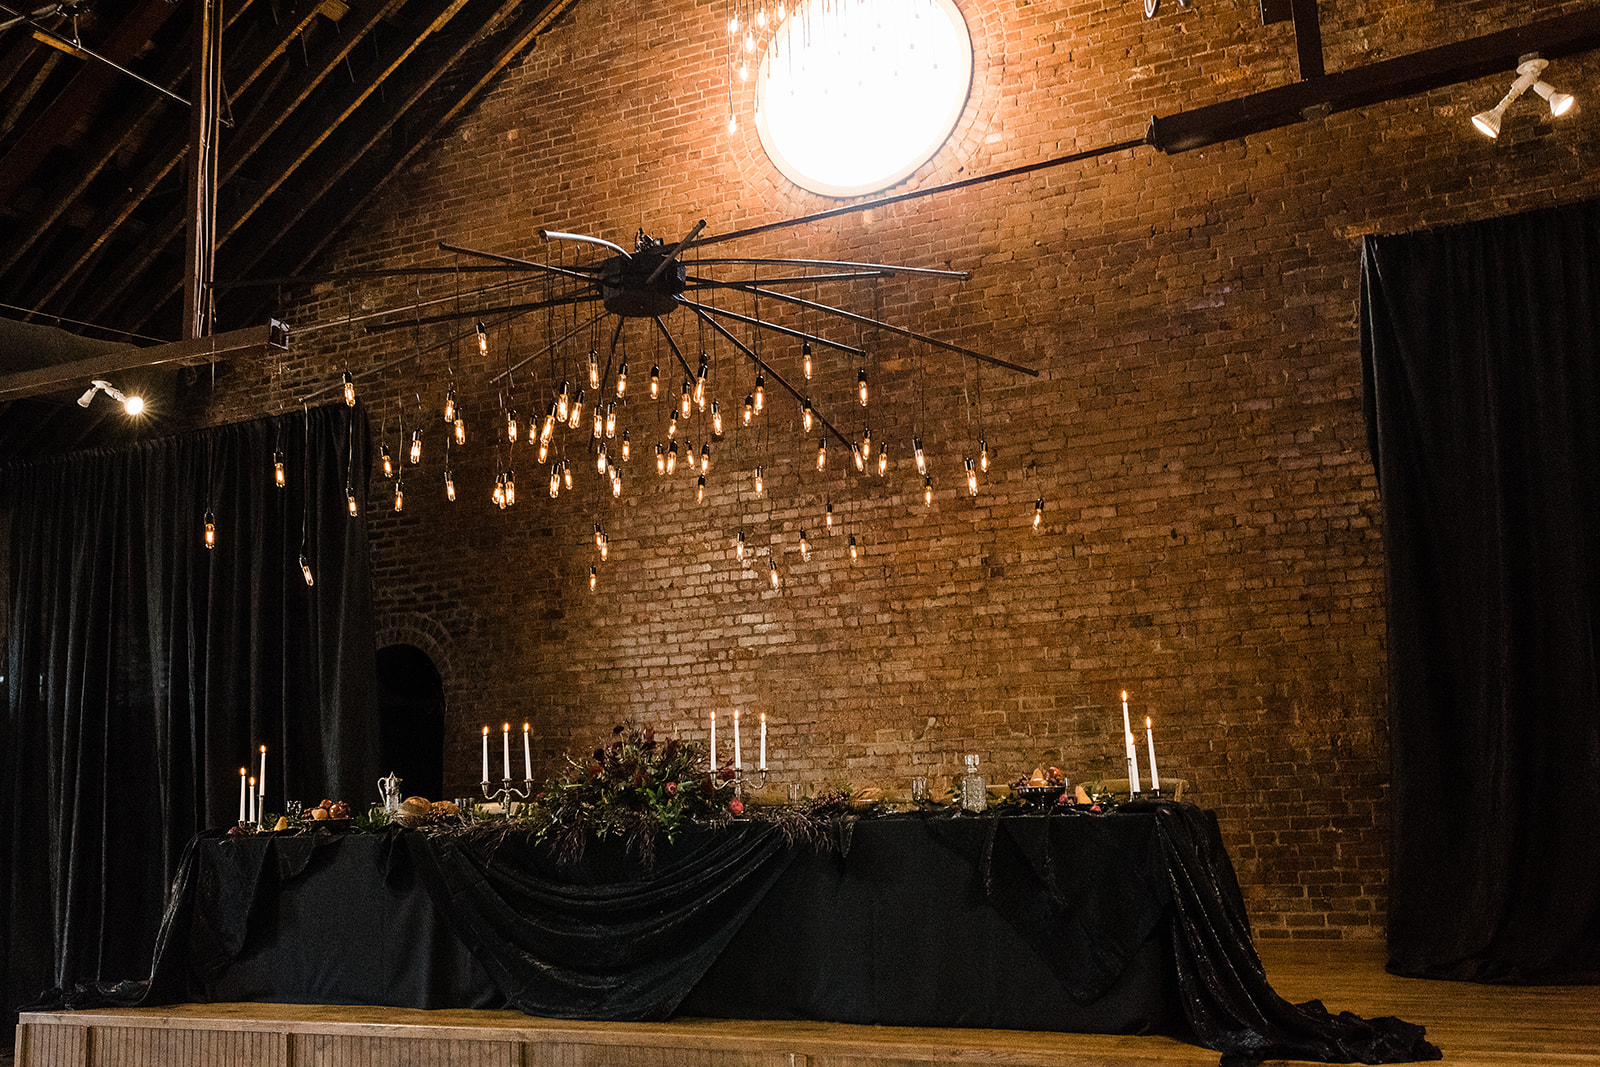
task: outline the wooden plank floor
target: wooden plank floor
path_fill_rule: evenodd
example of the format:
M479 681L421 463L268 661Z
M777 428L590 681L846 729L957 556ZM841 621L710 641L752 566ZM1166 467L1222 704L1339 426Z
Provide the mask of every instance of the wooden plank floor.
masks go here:
M912 1067L931 1064L989 1065L996 1067L1211 1067L1218 1054L1167 1038L850 1026L836 1024L682 1019L654 1025L542 1020L507 1012L248 1004L217 1004L24 1015L14 1067L163 1067L169 1063L209 1067L602 1067ZM1261 951L1276 989L1293 1002L1320 998L1331 1010L1400 1017L1423 1024L1452 1067L1600 1067L1600 989L1585 987L1506 988L1400 979L1384 973L1382 946L1375 944L1266 942Z

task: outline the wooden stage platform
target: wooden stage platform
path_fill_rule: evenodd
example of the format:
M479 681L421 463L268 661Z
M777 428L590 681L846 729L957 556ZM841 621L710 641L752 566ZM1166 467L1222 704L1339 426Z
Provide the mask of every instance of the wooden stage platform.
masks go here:
M1163 1037L1133 1037L982 1030L935 1030L811 1023L681 1019L653 1025L542 1020L511 1012L253 1004L214 1004L135 1009L25 1014L18 1032L15 1067L496 1067L911 1067L928 1064L1039 1067L1214 1067L1218 1054ZM1265 942L1259 948L1276 989L1293 1002L1320 998L1329 1008L1371 1016L1392 1014L1424 1025L1450 1067L1600 1067L1600 990L1593 987L1492 987L1394 978L1383 971L1381 944Z

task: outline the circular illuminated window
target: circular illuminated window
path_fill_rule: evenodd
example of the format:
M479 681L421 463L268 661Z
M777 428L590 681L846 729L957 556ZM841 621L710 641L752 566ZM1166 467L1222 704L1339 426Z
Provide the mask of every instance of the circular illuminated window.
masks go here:
M882 190L907 177L939 150L959 121L971 86L972 45L964 20L952 0L873 0L869 3L842 3L837 0L803 0L775 31L758 72L758 130L767 154L784 174L804 189L843 198Z

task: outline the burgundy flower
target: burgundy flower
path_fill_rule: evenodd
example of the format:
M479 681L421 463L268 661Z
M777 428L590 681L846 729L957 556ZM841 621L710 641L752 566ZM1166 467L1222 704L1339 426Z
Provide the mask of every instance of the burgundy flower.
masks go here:
M669 797L677 795L678 789L678 782L669 780L665 785L665 792Z
M729 809L735 815L741 815L744 809L742 802L739 798L735 797L730 802Z
M719 771L720 777L724 780L732 780L734 776L734 769L730 766L725 766Z

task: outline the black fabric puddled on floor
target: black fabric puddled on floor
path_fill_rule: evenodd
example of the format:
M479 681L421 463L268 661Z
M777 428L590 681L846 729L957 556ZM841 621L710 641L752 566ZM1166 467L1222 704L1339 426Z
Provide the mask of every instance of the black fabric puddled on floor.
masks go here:
M1241 892L1212 813L1165 802L1130 805L1111 815L900 816L859 822L832 853L789 845L770 827L746 823L664 844L647 873L615 843L596 843L578 864L562 864L522 836L429 834L396 830L383 835L195 839L173 889L145 1004L237 999L480 1007L511 1005L548 1017L640 1020L694 1014L739 1018L799 1018L889 1024L1167 1033L1218 1050L1229 1067L1271 1058L1376 1063L1439 1059L1421 1027L1392 1018L1368 1019L1285 1001L1271 989L1252 944ZM108 997L126 1004L129 990L107 990Z

